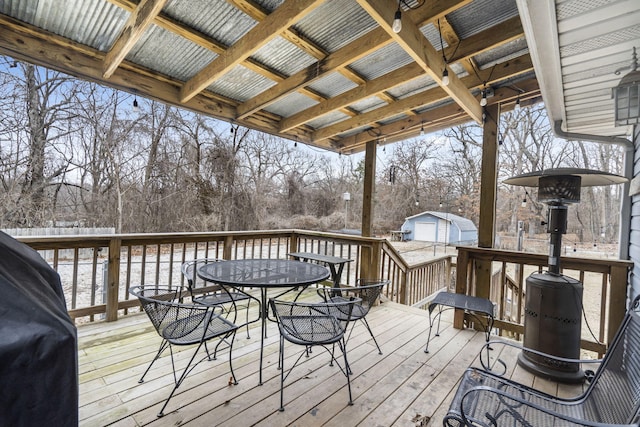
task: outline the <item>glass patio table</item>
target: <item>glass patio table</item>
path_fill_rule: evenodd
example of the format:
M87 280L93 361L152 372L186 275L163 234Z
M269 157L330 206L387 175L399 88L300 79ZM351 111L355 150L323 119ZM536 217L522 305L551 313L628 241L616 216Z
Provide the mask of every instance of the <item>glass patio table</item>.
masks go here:
M261 324L261 341L260 352L259 385L262 385L262 368L264 345L264 339L266 335L266 322L268 311L267 291L272 288L285 290L277 296L279 296L293 289L321 282L329 278L330 272L325 266L300 261L276 259L246 259L240 260L221 261L202 265L197 272L198 276L204 280L224 286L228 286L241 290L246 287L260 288L260 300L251 295L247 294L259 303L259 309Z

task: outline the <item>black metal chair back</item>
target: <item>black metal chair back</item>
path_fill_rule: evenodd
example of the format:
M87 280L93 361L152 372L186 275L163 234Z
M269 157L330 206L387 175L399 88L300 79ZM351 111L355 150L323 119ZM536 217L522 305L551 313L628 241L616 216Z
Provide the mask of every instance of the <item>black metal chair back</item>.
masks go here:
M284 411L283 393L284 381L301 359L303 355L309 355L310 348L314 346L322 347L331 354L331 367L335 361L347 379L347 383L349 395L349 404L352 404L350 380L348 373L348 362L344 335L350 321L350 317L357 300L349 300L335 303L327 302L311 303L270 299L269 303L271 311L277 322L280 333L279 364L281 371L280 402L280 411ZM284 346L285 341L305 347L286 375L284 367ZM337 344L343 355L343 365L334 356L334 348Z
M229 364L233 382L237 384L232 365L232 348L237 326L221 315L221 311L218 307L195 304L184 304L178 301L181 294L180 290L158 287L144 287L139 286L130 288L129 292L138 298L142 307L159 335L163 340L157 353L138 382L142 383L151 367L168 346L170 350L175 385L163 405L157 417L164 416L164 410L177 389L186 377L198 364L206 359L215 360L219 345L225 343L229 348ZM184 346L198 344L182 373L178 376L174 362L172 346ZM219 339L212 358L205 342L215 338ZM194 363L199 350L204 344L206 355Z
M237 324L236 314L238 306L246 309L245 318L245 323L247 330L247 338L250 338L249 329L249 322L250 296L240 290L234 289L225 289L220 286L206 281L200 278L197 274L198 268L209 263L220 262L221 260L214 258L204 258L187 261L183 263L181 269L183 275L187 281L187 287L193 302L198 304L209 305L218 305L223 307L230 304L234 306L230 309L225 311L228 315L232 313L234 317L228 319ZM201 291L203 289L207 290Z
M640 423L640 295L633 302L625 317L600 366L584 395L584 403L587 417L606 423Z
M351 321L360 320L365 326L373 340L378 350L379 354L382 354L380 347L366 319L366 317L372 307L376 305L385 286L389 285L389 280L385 279L357 279L355 287L346 287L337 289L328 287L319 289L319 292L325 301L338 302L349 300L351 298L356 298L361 301L354 306L351 315ZM354 327L356 323L353 323L346 342L348 342Z
M471 368L466 371L443 422L445 426L471 425L476 426L514 425L525 426L559 425L592 426L640 426L640 297L634 300L598 369L590 380L590 384L582 395L569 399L555 397L502 377L484 369ZM494 348L498 341L492 341L487 344ZM571 360L562 358L563 363ZM499 361L502 366L507 365Z

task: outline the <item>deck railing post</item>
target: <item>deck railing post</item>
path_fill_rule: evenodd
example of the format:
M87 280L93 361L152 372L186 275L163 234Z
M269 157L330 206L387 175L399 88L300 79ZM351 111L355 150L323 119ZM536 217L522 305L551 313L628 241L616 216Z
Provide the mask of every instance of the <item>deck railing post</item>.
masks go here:
M610 270L610 304L608 312L608 320L607 341L607 345L611 343L615 334L623 319L626 311L626 301L628 277L628 267L624 266L612 266Z
M456 273L455 293L466 294L467 290L467 284L470 258L468 252L463 248L458 247L458 251ZM454 328L461 329L464 327L464 310L455 310L454 319Z
M120 271L121 238L115 237L109 241L109 252L108 263L107 282L106 313L106 321L116 321L118 317L119 285Z
M232 251L233 247L234 237L233 235L228 235L224 237L223 255L223 259L227 260L231 260L232 258Z
M299 238L298 237L298 232L297 234L295 231L290 234L289 243L289 252L298 252L298 242Z

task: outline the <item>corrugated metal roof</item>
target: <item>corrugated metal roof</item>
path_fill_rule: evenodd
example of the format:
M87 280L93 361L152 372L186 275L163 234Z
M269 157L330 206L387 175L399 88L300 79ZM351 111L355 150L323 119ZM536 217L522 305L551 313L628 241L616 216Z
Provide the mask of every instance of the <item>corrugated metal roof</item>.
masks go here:
M115 41L128 17L129 13L116 6L100 0L65 0L70 7L60 8L60 0L40 0L34 5L34 1L26 0L2 0L0 4L0 12L48 31L79 43L85 44L101 51L106 51Z
M391 43L352 63L351 68L359 74L368 80L375 79L412 62L412 58L403 50L399 47L397 43Z
M308 122L307 124L313 128L319 129L344 120L350 117L344 113L338 110L321 116L315 119Z
M350 107L351 109L360 113L363 113L389 104L377 96L368 98L363 99L351 104Z
M240 10L234 7L228 2L224 0L191 0L187 1L179 0L173 0L164 7L163 11L175 19L188 25L209 36L224 46L230 46L234 44L258 23L253 19ZM215 9L215 13L210 12Z
M259 94L264 90L276 84L275 82L243 66L240 65L235 67L229 72L224 75L209 86L209 90L222 95L226 97L237 101L244 102Z
M377 27L376 23L355 1L329 0L294 25L295 29L308 36L319 46L329 53L333 52L364 35Z
M407 84L400 85L387 91L391 95L397 99L399 99L413 95L438 86L435 82L431 77L427 75L423 75L406 83Z
M112 63L119 73L104 82L177 105L196 99L188 108L285 137L309 138L308 142L322 145L322 140L339 142L341 136L364 132L370 128L408 120L409 112L395 109L386 97L378 95L381 91L396 99L417 95L435 88L437 83L426 74L406 76L406 81L390 80L387 86L383 76L413 62L416 52L409 54L411 43L399 43L388 39L405 36L389 33L387 37L366 38L374 29L380 34L381 25L357 1L327 0L311 5L283 31L271 18L285 0L255 0L241 7L236 2L221 0L169 0L160 13L126 51L126 67ZM103 73L102 53L109 52L138 2L126 0L5 0L0 3L0 12L82 45L76 53L74 44L56 39L56 49L67 49L70 56L88 54L95 65L88 78L94 79ZM445 16L464 47L464 39L517 15L516 0L475 0ZM491 45L507 43L499 48L481 47L482 55L469 53L480 67L488 67L526 49L523 40L508 43L504 40L492 40ZM441 38L438 23L431 19L418 29L439 55L449 36ZM469 94L463 93L455 99L468 104L464 109L480 121L479 109ZM75 69L73 61L63 61L58 68L79 75L85 75L83 59ZM361 120L352 116L382 108L383 115L371 115L373 122L361 127ZM468 74L469 64L453 63L448 67L460 77ZM255 38L257 28L264 30L278 28L278 34L260 33L266 42L245 39L250 35ZM344 60L337 64L331 60L318 62L318 57L339 52L336 56ZM356 41L353 54L352 60L342 48ZM316 131L344 121L344 125L330 128L336 135ZM303 112L312 107L319 117L309 120ZM433 109L435 105L417 105L413 113ZM280 127L278 122L295 115L300 118ZM316 65L321 75L301 74ZM354 73L352 78L335 67L346 67ZM410 12L425 18L426 8ZM317 96L308 96L305 87L327 100L319 100ZM42 43L54 43L46 32ZM345 105L353 111L350 115L340 111ZM255 99L258 95L274 95L271 99ZM418 0L409 0L413 6L424 7ZM392 132L413 127L395 126ZM285 14L296 11L292 7L281 11ZM48 58L44 63L54 63L56 58ZM344 95L343 99L332 103L333 99ZM256 104L242 105L253 99ZM139 87L128 87L138 81ZM173 87L180 91L177 97ZM298 7L302 2L291 3Z
M288 117L298 111L303 110L317 104L317 101L297 92L293 92L268 106L264 109L270 112L284 117Z
M493 49L480 53L474 57L480 69L485 69L500 63L508 61L527 53L527 46L525 37L521 37L508 43L506 43Z
M253 54L252 58L272 69L276 70L285 76L289 76L294 74L302 69L315 63L316 59L312 56L302 50L292 43L280 37L276 37Z
M192 77L201 69L215 59L218 55L183 38L161 28L154 26L146 32L127 56L127 60L134 62L150 69L155 69L160 73L182 81L185 81Z
M518 10L515 1L511 0L477 0L451 13L447 18L459 37L463 39L470 37L476 34L508 19L518 16Z
M336 71L325 76L310 84L308 87L325 97L334 97L356 87L358 85L344 76Z

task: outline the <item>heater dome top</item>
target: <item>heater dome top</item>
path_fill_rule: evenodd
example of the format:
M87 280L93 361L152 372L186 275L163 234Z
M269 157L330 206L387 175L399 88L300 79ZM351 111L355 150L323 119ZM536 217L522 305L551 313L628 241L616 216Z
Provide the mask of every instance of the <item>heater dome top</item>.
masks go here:
M508 178L502 182L506 184L521 186L539 187L539 182L541 177L579 176L581 179L580 187L595 186L600 186L618 184L626 182L627 178L614 174L596 170L576 168L552 168L523 174Z

